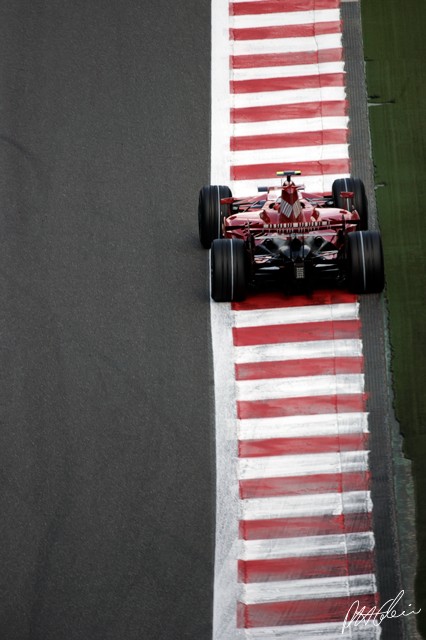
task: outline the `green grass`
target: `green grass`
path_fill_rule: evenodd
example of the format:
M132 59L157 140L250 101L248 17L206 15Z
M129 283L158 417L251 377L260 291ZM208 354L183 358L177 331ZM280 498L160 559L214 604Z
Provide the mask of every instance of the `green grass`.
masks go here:
M407 0L403 3L395 0L362 0L363 31L369 101L383 104L369 107L369 111L376 185L384 184L376 190L379 220L384 245L388 303L396 415L403 433L405 455L412 459L416 500L416 522L419 558L416 586L417 605L423 610L418 619L419 630L426 636L426 329L426 35L426 0Z

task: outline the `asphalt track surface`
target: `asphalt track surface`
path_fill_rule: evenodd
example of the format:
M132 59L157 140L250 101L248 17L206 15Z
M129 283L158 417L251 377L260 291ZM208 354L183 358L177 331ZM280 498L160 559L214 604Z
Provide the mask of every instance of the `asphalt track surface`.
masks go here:
M196 195L200 186L209 181L210 91L210 1L188 0L184 3L131 1L0 0L0 347L1 351L0 502L0 639L5 640L207 639L211 636L214 511L213 409L206 253L199 248L196 232Z

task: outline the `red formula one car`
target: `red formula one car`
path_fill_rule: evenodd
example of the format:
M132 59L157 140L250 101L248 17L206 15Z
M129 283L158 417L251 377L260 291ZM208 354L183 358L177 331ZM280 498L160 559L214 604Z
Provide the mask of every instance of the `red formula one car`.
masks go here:
M295 185L292 179L299 171L284 171L277 174L283 177L281 187L259 187L257 196L246 198L235 198L227 186L205 186L200 190L198 212L200 241L204 248L211 248L211 295L216 302L243 300L249 287L256 287L263 281L275 281L284 291L309 290L321 283L342 285L357 293L381 292L384 286L383 254L380 232L368 230L368 208L364 185L359 178L338 179L333 182L331 194L310 194L303 191L304 187Z

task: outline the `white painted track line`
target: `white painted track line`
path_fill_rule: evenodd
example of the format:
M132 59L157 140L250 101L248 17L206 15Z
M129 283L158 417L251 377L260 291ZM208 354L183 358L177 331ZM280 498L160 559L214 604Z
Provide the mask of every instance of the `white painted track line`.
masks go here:
M235 637L235 618L237 579L238 501L238 489L237 466L229 463L237 458L237 444L235 432L236 419L235 392L232 382L233 376L233 364L231 355L233 350L232 339L230 304L217 304L211 302L211 324L214 359L214 371L216 446L216 521L215 566L213 616L213 640L221 640Z
M210 184L228 184L230 175L229 164L224 157L226 146L229 150L229 141L232 135L232 128L229 116L230 95L229 78L229 60L231 53L231 44L228 37L229 15L229 9L228 2L222 0L217 2L212 2L212 28L211 39L212 43L211 76L211 136L210 140L211 148L211 165Z

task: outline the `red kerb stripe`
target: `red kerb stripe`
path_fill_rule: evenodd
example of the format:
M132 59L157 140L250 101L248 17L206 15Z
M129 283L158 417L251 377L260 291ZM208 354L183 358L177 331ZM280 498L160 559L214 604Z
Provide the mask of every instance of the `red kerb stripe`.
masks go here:
M231 56L230 61L232 68L251 68L281 66L288 66L314 64L333 62L337 62L343 60L343 48L336 48L334 49L328 49L312 51L285 53L253 54Z
M319 290L315 291L310 295L300 295L286 296L280 292L272 292L264 291L249 295L244 302L232 302L232 310L237 311L277 308L285 308L318 305L324 305L348 303L353 303L357 301L357 296L346 291L337 289L331 290Z
M370 512L363 512L343 515L331 515L274 519L262 520L241 520L239 524L239 537L246 540L301 537L308 536L333 535L366 532L371 531L372 525L372 516Z
M322 22L306 24L282 25L263 27L241 28L236 28L230 29L230 40L240 41L266 39L288 38L295 37L314 37L320 35L339 33L341 30L341 21L331 21L329 22Z
M321 493L338 493L352 491L365 491L369 489L370 476L370 472L354 472L350 473L340 473L320 474L290 477L241 480L239 484L240 499L245 499L271 497L275 497L287 495L299 495Z
M239 458L287 455L295 455L325 453L333 453L363 450L368 449L368 433L354 433L352 434L344 434L333 436L300 437L288 438L273 438L250 440L243 440L239 441Z
M313 415L327 413L360 412L365 411L367 396L366 394L344 394L340 395L319 396L296 398L286 398L261 401L237 401L237 413L239 419L265 418L272 417L302 415Z
M340 8L340 0L293 0L289 3L288 0L260 0L255 1L236 3L230 3L230 15L256 15L268 13L274 13L304 11L326 9Z
M330 129L330 130L289 133L231 137L231 151L253 150L275 148L324 145L333 144L345 144L348 140L348 131L345 129Z
M375 606L379 607L379 598L377 593L369 595L349 596L338 598L326 598L279 602L261 604L245 605L238 602L237 621L238 628L248 628L304 624L313 624L343 621L349 609L356 600L359 604L359 608L365 607L369 610Z
M276 105L253 107L235 108L231 109L231 122L236 123L259 122L263 121L323 117L345 116L347 113L347 100L339 100L337 101L324 101Z
M358 339L360 336L360 319L354 319L352 320L341 320L318 322L311 322L295 324L281 325L272 325L265 327L251 327L233 328L233 338L235 346L247 346L251 345L317 341L326 340L349 339Z
M281 163L242 165L231 167L231 180L244 180L276 178L277 171L282 170L282 161ZM331 160L302 162L297 163L298 169L301 170L303 175L312 175L343 174L350 173L350 164L347 158Z
M230 92L236 94L267 92L306 89L319 89L329 87L344 86L345 82L345 73L331 73L329 74L321 74L302 76L279 77L266 79L253 79L233 81L230 82Z
M308 556L263 560L238 561L238 570L239 582L247 583L260 582L267 582L277 580L287 580L306 579L326 577L334 577L374 573L374 559L371 551L363 552L335 555Z
M278 361L254 363L244 363L235 365L236 380L248 380L287 377L296 377L314 375L324 375L348 373L362 373L363 369L363 357L331 357L329 358L316 358L297 360Z

